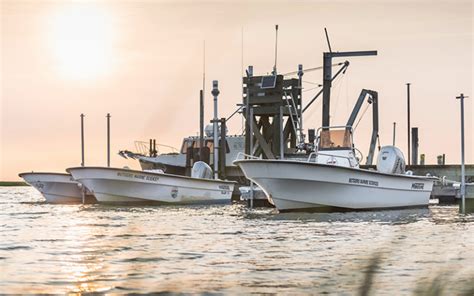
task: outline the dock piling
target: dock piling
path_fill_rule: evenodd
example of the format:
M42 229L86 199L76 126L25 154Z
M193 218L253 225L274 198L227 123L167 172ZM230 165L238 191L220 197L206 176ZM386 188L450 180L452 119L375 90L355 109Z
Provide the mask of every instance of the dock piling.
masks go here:
M214 98L214 112L213 127L214 157L214 161L213 165L214 169L214 178L218 180L218 152L219 154L218 139L219 136L218 131L218 121L219 123L218 114L218 96L220 92L219 93L218 86L218 81L214 80L212 84L213 85L212 94Z
M80 118L81 116L81 166L83 167L85 165L84 154L84 119L85 115L81 113Z
M110 116L111 118L110 113L107 113L107 117L106 115L107 121L107 167L110 167Z
M408 160L408 165L409 167L411 163L410 159L411 159L410 147L411 148L410 140L411 136L410 131L411 133L410 114L410 83L406 83L407 87L407 138L408 142L407 146L408 152L407 156Z
M460 189L461 199L461 209L460 209L462 214L465 214L466 204L465 197L466 193L465 174L465 149L464 128L464 98L469 98L462 93L457 97L455 98L460 100L461 114L461 185Z

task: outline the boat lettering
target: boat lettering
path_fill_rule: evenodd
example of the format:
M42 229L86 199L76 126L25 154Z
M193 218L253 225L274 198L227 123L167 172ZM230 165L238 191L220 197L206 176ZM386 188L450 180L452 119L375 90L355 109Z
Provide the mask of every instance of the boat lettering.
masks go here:
M412 187L410 188L414 189L418 189L420 190L424 189L424 183L412 183Z
M124 172L118 172L117 175L118 176L132 178L133 176L133 174L132 173Z
M229 189L231 188L227 185L219 185L219 189L231 190Z
M139 174L135 174L127 172L117 172L117 176L122 177L138 179L142 180L153 181L157 182L159 179L159 177L155 176L151 176Z
M365 179L349 178L349 183L355 184L359 184L373 186L379 186L379 185L378 181L367 180Z
M159 177L153 176L146 176L146 180L151 181L158 181L159 179Z

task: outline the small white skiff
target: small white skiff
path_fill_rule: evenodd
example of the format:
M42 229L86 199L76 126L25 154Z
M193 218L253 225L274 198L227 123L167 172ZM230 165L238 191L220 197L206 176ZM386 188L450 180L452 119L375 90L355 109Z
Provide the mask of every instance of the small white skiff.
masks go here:
M82 201L82 196L80 184L74 180L70 174L60 173L34 172L20 173L19 176L25 180L25 182L29 184L39 191L49 203L76 203Z
M379 153L377 170L359 169L359 159L355 156L356 152L352 142L352 130L346 126L341 130L333 130L327 128L321 132L316 145L316 151L307 156L307 160L282 160L256 159L252 156L233 162L240 167L248 179L254 182L264 190L269 200L280 211L334 211L387 209L428 206L430 194L432 190L434 178L422 176L414 176L405 171L403 155L400 150L392 146L384 146Z
M196 178L174 175L163 173L116 168L100 167L76 167L65 170L72 175L74 179L82 184L95 195L96 199L102 203L114 203L143 202L150 201L168 204L201 204L230 203L235 182L201 178Z

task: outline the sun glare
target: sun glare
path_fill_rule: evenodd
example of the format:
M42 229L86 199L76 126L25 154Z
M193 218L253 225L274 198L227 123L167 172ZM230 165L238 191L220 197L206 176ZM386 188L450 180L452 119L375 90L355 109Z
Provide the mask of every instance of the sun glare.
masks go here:
M52 25L53 49L58 66L61 73L64 77L72 79L94 79L110 72L112 64L113 34L113 29L110 17L104 10L89 4L78 4L64 7L53 16Z

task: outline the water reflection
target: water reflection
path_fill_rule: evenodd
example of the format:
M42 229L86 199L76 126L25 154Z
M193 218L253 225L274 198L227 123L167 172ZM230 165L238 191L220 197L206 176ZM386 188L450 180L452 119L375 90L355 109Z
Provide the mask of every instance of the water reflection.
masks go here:
M272 209L252 209L239 205L192 207L168 206L52 205L28 202L35 197L35 192L26 189L0 189L0 291L12 293L155 292L222 293L313 293L316 286L319 293L352 294L365 281L367 266L375 254L381 254L380 262L373 276L373 287L378 294L409 294L444 270L456 271L456 281L467 281L472 278L473 268L468 263L474 261L474 220L472 216L458 216L457 207L432 205L427 209L337 213L279 213ZM458 293L462 291L454 284L448 283L449 292Z

